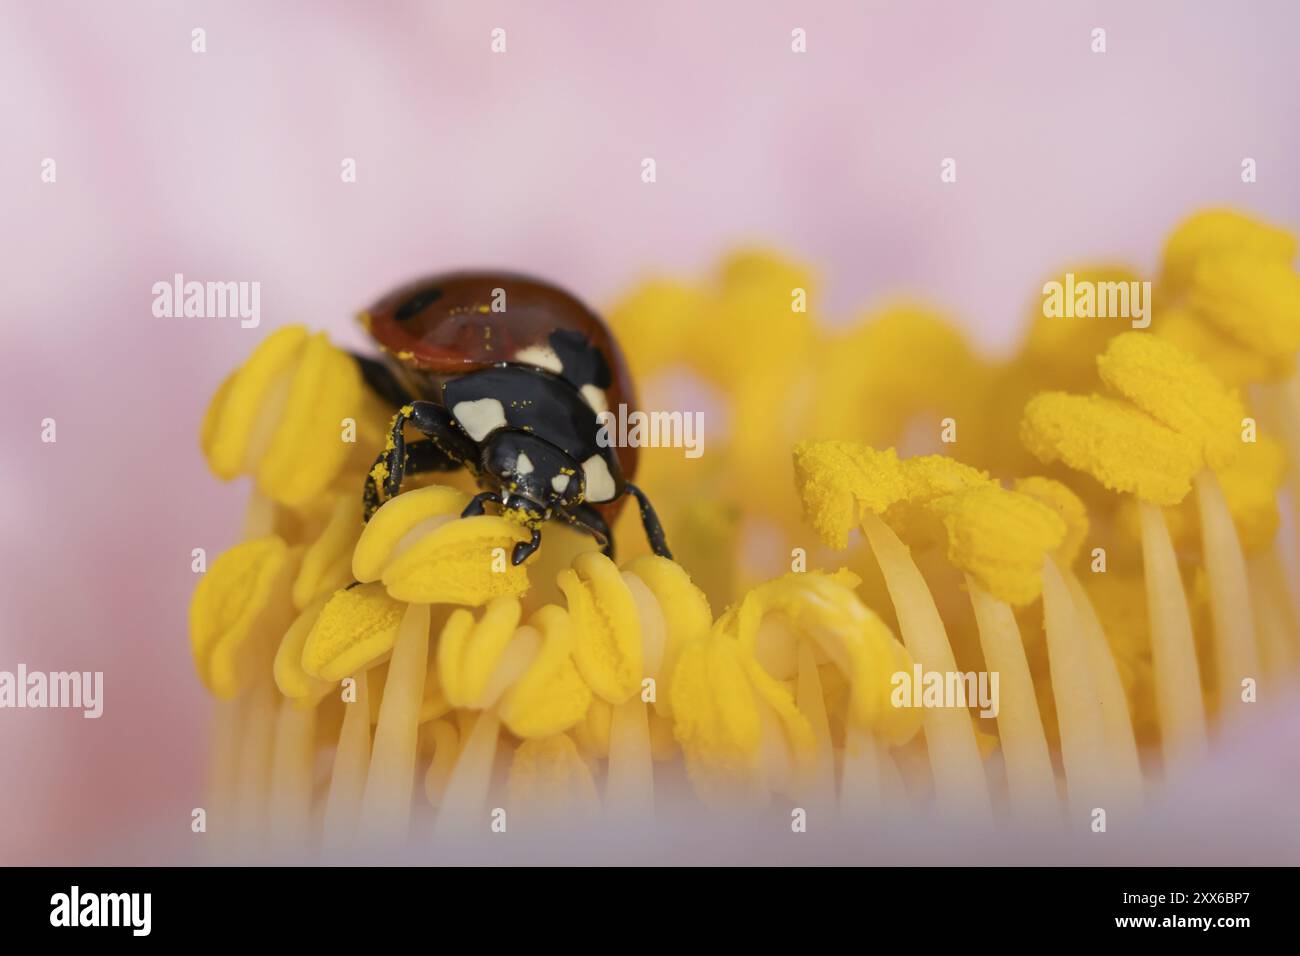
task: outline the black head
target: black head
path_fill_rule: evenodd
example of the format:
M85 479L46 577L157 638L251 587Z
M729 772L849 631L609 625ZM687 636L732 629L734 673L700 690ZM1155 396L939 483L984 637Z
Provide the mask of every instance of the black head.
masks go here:
M519 512L522 516L538 521L547 519L555 509L569 509L583 502L585 491L584 475L580 465L570 456L556 446L532 433L515 429L500 429L489 437L482 450L481 465L483 472L499 486L504 507Z

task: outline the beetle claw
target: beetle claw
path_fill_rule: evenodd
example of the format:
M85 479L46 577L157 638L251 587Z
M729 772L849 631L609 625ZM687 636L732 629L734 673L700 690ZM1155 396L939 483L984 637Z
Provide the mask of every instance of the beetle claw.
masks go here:
M539 548L541 539L540 529L534 528L531 534L530 540L526 542L518 542L515 546L512 552L512 563L515 567L521 564Z

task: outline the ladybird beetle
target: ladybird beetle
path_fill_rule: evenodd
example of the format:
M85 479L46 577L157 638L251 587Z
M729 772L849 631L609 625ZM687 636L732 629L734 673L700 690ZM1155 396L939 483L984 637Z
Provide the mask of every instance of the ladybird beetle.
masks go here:
M391 292L359 317L383 353L383 360L357 356L364 378L373 391L396 408L389 443L366 478L363 514L367 522L383 501L400 493L404 475L468 468L483 489L464 510L463 516L480 515L491 501L531 530L530 540L516 544L511 561L518 566L540 546L542 522L557 518L593 536L610 557L614 547L610 527L627 493L636 498L647 538L655 554L671 557L660 522L646 495L633 484L637 449L602 442L597 414L622 405L636 407L632 382L617 344L600 318L576 298L552 285L523 275L459 272L419 280ZM403 431L408 423L425 437L407 444Z

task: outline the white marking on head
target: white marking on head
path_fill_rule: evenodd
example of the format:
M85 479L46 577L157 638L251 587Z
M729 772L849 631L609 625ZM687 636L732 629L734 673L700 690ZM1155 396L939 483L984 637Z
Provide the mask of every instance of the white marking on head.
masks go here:
M563 371L562 361L556 352L549 346L543 346L533 345L516 352L513 361L542 368L560 375Z
M600 414L608 411L608 404L604 391L594 384L583 385L580 391L582 396L589 406L598 414Z
M535 469L527 455L521 452L517 457L514 468L517 475L525 475L530 473Z
M614 499L616 492L616 486L605 460L599 455L594 455L582 463L582 467L584 472L586 484L586 500L593 502L604 502Z
M562 494L567 490L570 480L570 476L566 474L559 474L552 477L551 482L552 487L557 494Z
M493 397L478 400L458 402L452 409L452 414L473 440L477 442L481 441L494 430L507 424L501 402Z

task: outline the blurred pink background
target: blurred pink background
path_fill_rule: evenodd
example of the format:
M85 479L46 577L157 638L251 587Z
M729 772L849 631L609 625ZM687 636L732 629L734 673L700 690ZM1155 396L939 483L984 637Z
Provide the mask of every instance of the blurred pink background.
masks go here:
M605 305L650 271L700 275L735 242L761 239L818 265L831 311L843 315L893 292L915 291L951 309L990 350L1008 350L1046 272L1083 259L1120 259L1150 270L1169 226L1202 204L1232 203L1300 227L1300 7L1293 3L882 3L847 2L465 3L2 3L0 16L0 237L3 462L0 669L104 670L105 715L95 722L68 711L0 711L0 862L156 861L189 834L189 808L201 805L208 703L190 665L186 627L192 547L217 554L236 539L246 489L212 480L197 451L198 420L217 382L276 325L303 321L359 343L349 316L399 279L458 265L503 265L546 275ZM154 319L151 286L179 271L188 279L261 281L262 326L244 331L234 319ZM1300 776L1254 737L1261 761L1293 789ZM958 183L940 184L939 162L957 158ZM43 417L58 420L58 444L39 441ZM1109 52L1091 54L1089 32L1105 27ZM1240 161L1256 158L1259 182L1240 183ZM506 28L508 53L489 52L492 28ZM640 182L640 160L657 159L658 183ZM790 52L792 28L807 29L808 53ZM358 183L340 182L343 158L357 159ZM207 53L191 53L192 28L207 30ZM57 160L57 184L41 183L41 161Z

